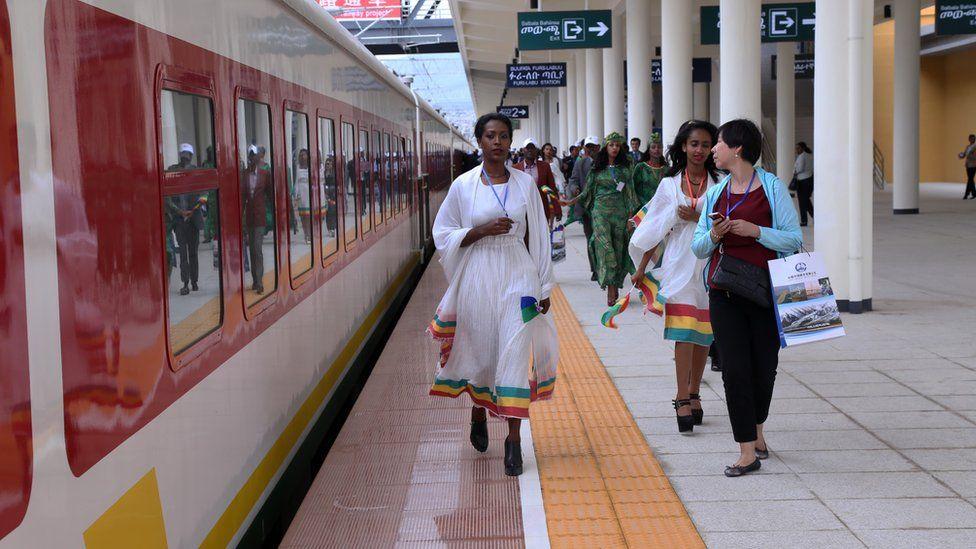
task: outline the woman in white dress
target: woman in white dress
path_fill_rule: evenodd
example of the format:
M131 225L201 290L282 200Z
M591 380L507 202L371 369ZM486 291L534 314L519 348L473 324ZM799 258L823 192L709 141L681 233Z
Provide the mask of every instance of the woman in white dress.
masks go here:
M544 160L550 165L554 178L557 189L556 189L560 196L565 196L565 189L566 181L562 171L561 164L556 152L555 147L550 143L543 144L542 151Z
M492 113L479 118L474 132L483 153L484 163L455 179L434 221L433 236L449 285L427 332L441 343L441 355L430 395L453 397L467 393L473 402L470 442L481 453L488 448L487 413L507 419L509 431L505 444L505 473L512 476L521 475L520 421L528 418L530 402L550 397L554 386L558 356L558 342L554 325L548 313L553 282L549 234L545 211L537 188L529 174L506 167L513 126L507 117Z
M637 267L631 281L645 293L648 309L659 315L663 314L665 322L664 338L675 342L675 355L677 394L672 403L675 408L679 432L692 432L694 424L701 424L703 415L699 392L706 361L713 338L709 313L709 300L702 276L706 260L697 259L690 249L703 204L700 198L717 180L717 171L711 153L717 134L715 126L707 122L692 120L682 125L668 153L670 167L653 197L633 220L638 225L630 239L629 254ZM650 261L661 256L662 247L664 256L656 267ZM647 273L649 263L654 267Z

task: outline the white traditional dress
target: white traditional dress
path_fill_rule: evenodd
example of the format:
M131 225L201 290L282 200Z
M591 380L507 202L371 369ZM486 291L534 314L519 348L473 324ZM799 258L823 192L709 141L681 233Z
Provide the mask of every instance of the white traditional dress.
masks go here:
M678 215L679 205L692 206L692 201L682 190L684 172L662 180L654 196L633 219L637 226L630 239L629 250L631 258L637 266L646 252L663 243L664 255L645 276L643 283L638 285L647 301L647 309L665 318L664 339L710 347L713 340L709 310L709 301L702 275L707 260L697 259L690 249L697 223L682 220ZM701 213L704 202L699 196L696 208ZM717 183L709 176L707 188Z
M551 314L539 315L536 304L549 296L553 285L551 255L548 225L539 192L531 177L520 171L508 168L509 182L491 187L482 183L480 165L454 180L434 222L433 236L449 285L428 330L430 335L441 342L441 354L430 395L454 397L467 392L474 403L501 417L527 418L530 402L552 396L558 359L558 341ZM485 237L466 247L461 247L462 240L472 228L506 215L516 221L510 234Z

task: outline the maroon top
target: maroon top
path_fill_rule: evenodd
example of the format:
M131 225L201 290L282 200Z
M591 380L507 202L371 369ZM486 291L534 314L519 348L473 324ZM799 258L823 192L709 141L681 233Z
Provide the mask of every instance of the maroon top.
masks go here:
M722 241L723 246L716 248L712 255L708 277L710 287L715 288L711 281L720 256L720 249L724 247L724 252L731 256L768 270L768 261L778 258L776 252L762 245L754 238L734 235L727 232ZM741 204L731 212L730 218L748 221L761 227L772 227L772 210L761 185L752 190ZM726 215L728 201L726 193L723 189L713 211ZM743 194L731 194L731 206L737 205L742 198Z

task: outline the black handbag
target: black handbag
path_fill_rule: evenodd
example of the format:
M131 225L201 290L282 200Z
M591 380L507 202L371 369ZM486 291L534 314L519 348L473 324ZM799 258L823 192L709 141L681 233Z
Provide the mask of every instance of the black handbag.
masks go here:
M791 191L796 191L798 187L798 179L796 175L794 175L791 180L788 186L788 190Z
M727 255L722 251L712 278L713 285L745 299L754 304L763 308L768 308L772 307L770 280L768 271L740 259Z

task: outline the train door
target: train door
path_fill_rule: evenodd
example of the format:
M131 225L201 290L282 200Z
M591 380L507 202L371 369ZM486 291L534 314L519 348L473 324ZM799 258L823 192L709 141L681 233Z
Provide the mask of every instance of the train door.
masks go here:
M418 192L418 196L420 201L418 210L420 222L419 226L421 247L425 253L431 238L432 221L430 215L429 187L428 185L430 165L426 143L423 132L419 132L419 139L417 145L417 160L420 164L420 173L417 178Z

